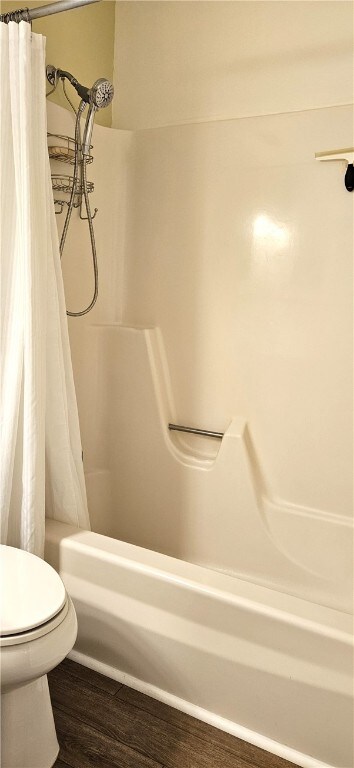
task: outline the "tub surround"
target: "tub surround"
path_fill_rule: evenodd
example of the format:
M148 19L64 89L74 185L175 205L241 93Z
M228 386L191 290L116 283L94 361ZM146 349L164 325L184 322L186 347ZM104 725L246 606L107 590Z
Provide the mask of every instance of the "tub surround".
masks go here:
M100 276L100 296L92 314L69 323L93 534L47 522L47 557L62 575L78 610L79 634L74 656L80 662L305 768L349 768L352 764L352 508L352 199L343 186L343 172L338 163L318 164L314 153L353 144L351 4L345 3L187 3L118 3L117 86L113 123L133 130L95 128L92 171ZM91 291L91 274L80 220L75 215L63 265L69 310L82 306ZM170 420L226 433L221 442L168 433ZM49 104L49 130L70 133L70 114Z
M109 370L106 350L113 351L112 335L117 325L140 329L157 328L162 337L172 399L167 410L171 420L225 432L234 418L246 421L267 495L285 515L269 512L269 525L299 547L295 559L316 535L307 526L308 519L326 520L326 544L320 567L336 572L335 556L327 560L331 540L336 551L342 536L332 531L352 522L352 295L352 208L339 163L319 164L315 159L315 151L352 144L353 115L351 106L336 106L317 110L131 132L94 127L95 160L89 172L96 184L93 203L100 209L95 221L100 273L100 297L92 314L69 322L86 473L106 473L112 495L106 520L110 534L120 504L114 483L127 469L111 459L117 442L116 459L124 459L131 444L138 447L142 434L135 422L135 407L128 413L119 407L110 382L116 386L118 373ZM67 303L71 310L83 306L91 290L89 251L78 215L74 218L63 264ZM145 361L137 346L130 353L140 355L125 382L136 391L138 410L152 402L144 383ZM48 129L64 133L72 131L72 119L67 111L48 104ZM110 425L115 444L109 443L99 426L104 407L110 410ZM159 488L159 462L151 470L151 490ZM173 495L176 506L179 494L190 506L194 503L183 486ZM188 441L189 451L207 448L196 438ZM303 534L292 536L302 512L304 524ZM164 517L158 520L155 512L156 529L164 527ZM136 513L146 518L146 511L141 507ZM92 326L101 324L101 336ZM157 498L151 491L151 509ZM321 556L319 546L315 569Z
M352 610L352 524L348 518L282 502L270 497L267 479L262 474L250 424L241 417L230 420L222 442L169 432L168 423L178 419L161 330L98 324L85 329L72 328L73 355L81 355L77 383L82 420L95 434L104 436L104 442L87 440L88 449L85 455L86 477L92 528L97 532L259 584L343 611ZM86 386L92 367L100 373L88 392Z

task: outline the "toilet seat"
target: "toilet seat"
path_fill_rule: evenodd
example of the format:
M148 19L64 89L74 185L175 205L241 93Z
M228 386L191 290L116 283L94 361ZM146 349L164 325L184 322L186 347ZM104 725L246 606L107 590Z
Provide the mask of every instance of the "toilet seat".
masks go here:
M47 622L30 630L11 635L0 635L0 648L23 644L44 636L49 633L61 624L65 619L69 609L69 601L67 599L63 607L59 613Z
M0 614L0 646L13 645L31 640L44 635L51 631L63 621L68 611L68 601L66 591L63 583L56 571L47 563L38 557L28 552L4 545L0 545L0 579L1 589Z

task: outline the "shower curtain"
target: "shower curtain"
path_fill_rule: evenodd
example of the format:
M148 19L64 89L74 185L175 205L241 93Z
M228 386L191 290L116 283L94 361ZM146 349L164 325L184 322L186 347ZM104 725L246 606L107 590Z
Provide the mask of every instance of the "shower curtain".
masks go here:
M45 37L32 33L29 23L0 23L0 192L1 338L1 479L0 487L1 542L43 555L45 515L61 521L85 528L89 526L78 416L70 353L63 287L46 139L45 60Z

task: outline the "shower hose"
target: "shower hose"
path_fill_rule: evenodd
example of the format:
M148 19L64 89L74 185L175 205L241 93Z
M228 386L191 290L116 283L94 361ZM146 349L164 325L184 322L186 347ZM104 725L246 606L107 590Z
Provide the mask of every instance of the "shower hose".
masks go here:
M81 171L82 189L84 197L88 223L92 253L92 260L94 276L94 291L92 299L90 303L85 309L75 312L67 310L67 316L78 317L87 314L93 307L97 301L98 293L98 268L95 238L90 205L87 186L87 163L86 156L82 154L81 163ZM70 199L68 205L68 209L60 241L60 255L62 256L74 204L78 180L79 158L79 152L81 155L81 145L80 122L82 114L86 106L85 102L81 100L77 113L70 101L66 93L65 94L76 115L75 128L75 150L73 182Z

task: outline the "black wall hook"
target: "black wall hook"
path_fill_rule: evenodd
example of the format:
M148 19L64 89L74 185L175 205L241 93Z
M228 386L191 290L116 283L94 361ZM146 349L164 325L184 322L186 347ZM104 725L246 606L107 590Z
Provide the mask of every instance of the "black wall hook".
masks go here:
M315 153L315 159L319 161L344 161L346 165L346 170L344 182L346 190L350 192L354 192L354 147L349 148L323 151Z
M351 164L348 164L345 176L345 186L348 191L351 192L354 190L354 165L350 163Z

